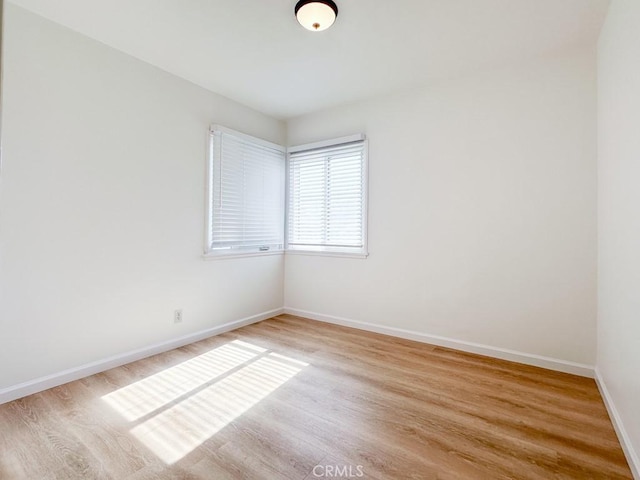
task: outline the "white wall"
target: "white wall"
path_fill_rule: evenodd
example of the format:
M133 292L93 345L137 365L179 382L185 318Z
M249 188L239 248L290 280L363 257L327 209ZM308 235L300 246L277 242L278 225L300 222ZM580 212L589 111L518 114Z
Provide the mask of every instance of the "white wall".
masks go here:
M281 144L285 138L284 124L193 85L9 4L5 21L5 83L3 117L3 165L0 188L0 388L262 312L283 306L283 258L278 256L208 262L202 260L204 221L204 178L208 124L216 122ZM173 325L173 310L184 308L184 324Z
M288 255L285 261L285 303L286 307L451 338L591 365L595 363L596 307L596 109L595 48L464 78L297 118L288 122L288 144L293 145L360 132L366 133L370 140L369 258L365 260Z
M631 460L635 463L636 475L640 478L640 234L640 5L637 0L613 0L599 40L598 61L598 118L599 128L598 193L599 235L598 346L597 366L628 437L627 447L632 449Z

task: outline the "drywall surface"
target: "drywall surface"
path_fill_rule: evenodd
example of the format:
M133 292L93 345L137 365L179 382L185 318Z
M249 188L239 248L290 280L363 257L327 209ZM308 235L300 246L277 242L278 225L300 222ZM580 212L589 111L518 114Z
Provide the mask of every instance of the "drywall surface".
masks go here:
M286 125L9 4L5 20L5 84L3 116L3 162L0 182L0 389L8 386L281 307L283 302L283 257L275 256L205 262L201 257L204 239L205 175L208 125L214 122L283 144ZM174 309L183 309L183 323L173 325Z
M369 258L365 260L287 254L285 262L285 307L414 331L591 365L595 362L596 308L596 72L594 48L424 87L423 88L291 119L288 123L288 144L294 145L361 132L369 137Z
M628 437L627 447L634 451L636 472L640 471L640 372L640 129L640 2L633 0L613 0L599 41L598 58L598 121L599 125L598 190L599 244L598 333L598 349L597 366Z

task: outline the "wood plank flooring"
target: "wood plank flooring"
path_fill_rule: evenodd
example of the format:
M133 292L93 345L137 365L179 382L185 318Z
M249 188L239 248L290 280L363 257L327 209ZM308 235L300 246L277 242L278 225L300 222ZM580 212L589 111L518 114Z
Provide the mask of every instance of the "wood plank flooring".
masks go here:
M71 383L0 406L0 479L103 479L126 480L175 479L272 479L311 480L317 478L413 479L632 479L631 474L594 381L584 378L284 315Z

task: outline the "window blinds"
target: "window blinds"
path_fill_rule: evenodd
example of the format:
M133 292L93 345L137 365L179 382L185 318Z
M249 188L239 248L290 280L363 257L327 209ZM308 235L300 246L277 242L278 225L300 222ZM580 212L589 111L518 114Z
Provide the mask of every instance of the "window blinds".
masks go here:
M327 146L289 153L288 248L303 249L362 253L364 249L365 221L365 141L356 141L349 143Z
M254 249L259 250L282 249L284 242L284 201L285 157L284 150L248 136L212 129L211 134L211 144L209 210L210 214L209 247L212 252L237 249Z

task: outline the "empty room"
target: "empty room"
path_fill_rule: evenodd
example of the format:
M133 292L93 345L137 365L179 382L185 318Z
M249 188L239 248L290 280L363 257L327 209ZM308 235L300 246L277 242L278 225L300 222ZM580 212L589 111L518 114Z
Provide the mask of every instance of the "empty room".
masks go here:
M1 25L0 224L0 480L374 479L489 480L640 479L640 0L0 0Z

